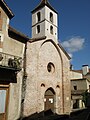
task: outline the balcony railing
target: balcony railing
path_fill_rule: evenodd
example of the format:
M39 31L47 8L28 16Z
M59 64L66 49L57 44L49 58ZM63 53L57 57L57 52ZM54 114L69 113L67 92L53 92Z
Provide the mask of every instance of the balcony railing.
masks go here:
M22 58L21 57L15 56L8 54L0 52L0 65L1 67L5 67L12 68L16 70L20 70L22 67Z

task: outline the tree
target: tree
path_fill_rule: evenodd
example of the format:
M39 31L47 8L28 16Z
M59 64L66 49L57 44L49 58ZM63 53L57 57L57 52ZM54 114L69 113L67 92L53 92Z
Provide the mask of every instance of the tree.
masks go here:
M87 89L82 95L83 96L82 101L84 102L85 106L86 107L87 107L88 95L89 94Z

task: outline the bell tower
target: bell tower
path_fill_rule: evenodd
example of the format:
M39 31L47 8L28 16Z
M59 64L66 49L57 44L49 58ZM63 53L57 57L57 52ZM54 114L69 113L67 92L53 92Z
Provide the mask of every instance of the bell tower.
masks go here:
M40 4L32 11L32 38L42 37L45 36L49 39L53 39L53 40L57 41L58 37L58 31L57 33L58 29L58 25L57 20L58 14L56 10L52 7L48 1L49 0L41 0Z

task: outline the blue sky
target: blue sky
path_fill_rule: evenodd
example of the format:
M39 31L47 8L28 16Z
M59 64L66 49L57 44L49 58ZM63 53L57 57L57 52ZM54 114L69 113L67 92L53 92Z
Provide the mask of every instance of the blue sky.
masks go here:
M58 22L59 28L59 41L71 56L72 57L71 61L72 65L73 63L74 69L81 69L82 65L88 64L90 68L90 0L49 0L50 4L54 7L59 14L58 13L59 17ZM13 0L15 1L9 0L5 0L6 2L13 12L15 16L10 22L10 25L16 29L20 31L26 35L30 37L31 37L31 11L38 5L41 0Z

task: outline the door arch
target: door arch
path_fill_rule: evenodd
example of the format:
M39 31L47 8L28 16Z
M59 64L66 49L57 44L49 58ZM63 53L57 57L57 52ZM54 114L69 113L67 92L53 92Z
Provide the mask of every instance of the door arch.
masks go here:
M51 112L55 112L55 93L53 89L54 88L49 88L45 91L44 100L44 109L45 111L51 109L53 111Z

